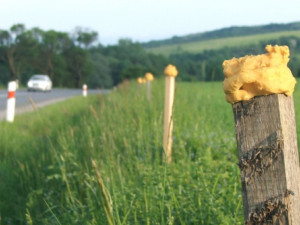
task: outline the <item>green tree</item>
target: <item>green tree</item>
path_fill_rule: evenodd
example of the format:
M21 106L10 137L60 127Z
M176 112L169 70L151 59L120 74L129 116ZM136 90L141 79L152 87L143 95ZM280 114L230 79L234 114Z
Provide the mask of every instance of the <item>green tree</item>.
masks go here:
M25 26L21 24L17 24L12 26L9 31L0 30L0 47L1 49L0 58L5 65L9 68L10 74L10 80L19 79L20 81L24 81L26 77L26 72L33 70L32 64L34 56L39 51L38 44L39 46L38 39L36 39L31 31L26 31Z
M23 57L20 57L19 62L22 66L20 70L20 80L22 83L26 83L29 78L32 74L36 72L36 67L35 63L36 59L41 58L39 57L40 55L41 45L39 42L40 39L36 37L36 35L33 30L27 30L18 36L19 43L18 50L18 54Z
M87 50L96 40L97 42L98 37L98 33L94 31L89 31L88 29L84 29L84 28L79 27L75 29L75 34L74 32L75 39L79 46Z
M10 71L12 81L19 78L18 70L17 72L17 67L19 67L18 62L19 55L17 50L19 45L18 40L18 36L24 32L25 28L23 24L16 24L11 27L9 31L4 30L0 30L0 46L3 50L2 53L3 53L1 57L4 62L8 64Z
M71 75L70 83L74 85L70 85L70 86L74 86L78 88L81 88L82 84L87 81L89 76L92 72L92 64L90 60L89 61L89 56L87 51L81 48L76 46L72 46L65 51L64 54L69 72Z
M71 41L67 33L59 32L53 31L55 30L49 30L51 31L43 32L42 39L42 51L43 57L40 58L44 59L44 72L49 75L52 80L54 80L55 79L54 74L55 68L54 70L55 65L53 64L53 60L58 57L58 55L62 53L64 49L72 45Z
M122 74L121 72L121 76L122 80L129 79L137 79L135 78L140 77L143 76L145 74L144 69L140 66L138 65L134 66L134 65L123 69Z
M93 71L88 81L88 86L92 88L111 88L113 85L113 81L111 76L111 72L108 59L99 52L100 51L95 50L90 53L91 57L91 61L93 65Z

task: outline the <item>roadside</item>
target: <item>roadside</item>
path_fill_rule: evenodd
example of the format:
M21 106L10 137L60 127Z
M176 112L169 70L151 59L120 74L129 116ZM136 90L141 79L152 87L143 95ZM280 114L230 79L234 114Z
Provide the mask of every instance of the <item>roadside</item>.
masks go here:
M35 110L35 106L38 109L48 105L56 103L77 96L82 95L82 90L78 89L53 89L51 93L33 92L28 92L24 90L18 90L16 93L16 106L15 113L16 115L21 114L27 112L32 112ZM7 91L0 91L0 120L4 120L6 117L6 111ZM87 94L105 94L109 92L109 90L89 90ZM31 102L32 99L33 105Z
M48 105L56 103L73 97L68 97L60 98L48 100L43 102L35 103L34 103L35 105L38 109ZM20 107L16 107L15 112L16 115L21 114L27 112L31 112L35 111L34 106L31 104L28 105ZM6 110L1 110L0 113L0 120L4 120L6 117Z

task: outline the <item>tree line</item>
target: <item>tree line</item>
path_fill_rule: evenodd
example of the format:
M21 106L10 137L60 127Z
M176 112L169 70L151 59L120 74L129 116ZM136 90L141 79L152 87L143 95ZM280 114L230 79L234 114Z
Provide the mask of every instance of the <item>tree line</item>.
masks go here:
M48 74L56 87L81 87L83 83L87 83L89 87L98 88L109 88L119 83L123 80L142 76L147 72L158 74L168 62L167 58L148 53L138 43L134 43L128 39L121 39L117 45L104 47L98 41L98 33L94 31L88 30L81 28L76 28L73 33L60 32L52 30L46 31L38 28L26 29L25 25L21 24L17 24L12 26L9 30L0 30L0 85L6 85L9 80L17 80L24 85L33 74Z
M161 76L166 65L170 63L175 64L179 71L178 80L187 81L219 81L224 79L222 68L222 63L224 60L251 54L261 54L265 53L264 47L268 44L288 45L291 52L291 59L289 65L295 77L300 77L300 65L298 62L300 58L300 39L294 36L265 41L255 45L251 45L244 47L226 47L215 50L209 50L199 53L179 52L168 57L147 52L140 43L133 42L129 39L123 39L119 40L118 44L110 46L103 46L98 41L98 33L94 31L88 30L81 28L77 28L71 33L60 32L52 30L45 31L38 28L26 29L23 24L17 24L12 26L9 30L0 30L0 85L6 86L8 81L18 79L21 84L25 85L29 78L34 74L48 74L52 80L55 87L75 87L80 88L84 82L91 88L110 88L117 85L125 79L135 79L143 75L147 72L151 72L157 77Z

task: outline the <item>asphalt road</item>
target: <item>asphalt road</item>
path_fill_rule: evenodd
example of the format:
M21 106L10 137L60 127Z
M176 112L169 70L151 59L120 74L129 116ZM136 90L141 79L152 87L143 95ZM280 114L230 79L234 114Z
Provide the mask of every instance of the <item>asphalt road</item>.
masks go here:
M32 99L34 103L38 108L64 100L70 98L83 94L81 89L54 89L50 92L42 93L44 92L29 92L24 89L20 89L15 92L16 104L16 115L24 112L33 111L33 107L31 103L30 99ZM7 96L8 96L7 90L0 90L0 120L4 119L6 115ZM108 93L108 90L92 90L88 89L88 95L95 94L104 93L102 94Z

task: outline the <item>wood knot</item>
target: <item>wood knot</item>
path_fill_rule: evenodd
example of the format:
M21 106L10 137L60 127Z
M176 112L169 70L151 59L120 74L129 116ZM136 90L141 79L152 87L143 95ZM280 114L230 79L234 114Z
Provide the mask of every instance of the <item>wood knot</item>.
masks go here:
M294 193L290 190L286 190L283 195L279 195L278 197L271 198L264 202L263 202L261 207L260 208L256 208L254 211L249 214L248 219L245 224L250 225L255 225L269 223L275 224L274 221L285 221L286 219L286 214L288 211L290 202L288 200L285 205L285 203L283 203L283 197L287 199L290 195L294 195Z

